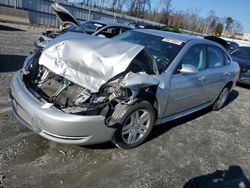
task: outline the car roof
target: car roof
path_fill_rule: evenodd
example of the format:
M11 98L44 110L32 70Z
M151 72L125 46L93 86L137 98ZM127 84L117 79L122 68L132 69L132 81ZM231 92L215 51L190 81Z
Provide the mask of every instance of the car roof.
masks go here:
M121 27L132 28L128 26L120 23L115 22L111 22L100 20L89 20L89 22L93 22L101 24L107 26L117 26Z
M182 34L170 32L158 30L150 29L135 29L137 30L133 30L135 31L147 34L149 34L157 36L166 38L170 38L182 41L183 42L187 42L191 40L201 39L199 38L198 37L185 34Z

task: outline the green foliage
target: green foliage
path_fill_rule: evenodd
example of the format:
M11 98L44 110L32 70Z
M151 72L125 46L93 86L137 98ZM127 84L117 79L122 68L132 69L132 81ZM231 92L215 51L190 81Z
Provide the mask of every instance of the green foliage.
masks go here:
M162 30L171 32L180 33L181 33L179 29L179 28L172 26L165 26L161 28L163 29Z
M226 26L225 27L226 31L230 30L230 28L234 21L232 18L232 16L231 18L230 16L226 18L225 22Z

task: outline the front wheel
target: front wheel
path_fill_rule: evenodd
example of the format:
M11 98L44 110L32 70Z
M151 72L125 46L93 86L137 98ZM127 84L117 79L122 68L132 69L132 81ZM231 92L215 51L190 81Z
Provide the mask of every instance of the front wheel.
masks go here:
M213 110L217 111L224 107L230 92L230 88L228 87L224 87L222 91L221 92L213 105Z
M113 118L115 118L114 122L115 121L118 127L114 135L112 142L118 147L124 149L128 149L136 147L144 142L150 133L154 124L155 120L155 113L154 109L150 103L146 101L141 101L132 105L123 105L118 108L114 113Z

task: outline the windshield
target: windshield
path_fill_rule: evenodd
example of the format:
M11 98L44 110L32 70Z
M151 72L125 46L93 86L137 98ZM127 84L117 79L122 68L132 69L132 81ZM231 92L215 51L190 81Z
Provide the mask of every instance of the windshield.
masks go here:
M233 56L244 59L250 60L250 47L241 47L237 49L233 52L232 53Z
M81 28L74 26L70 27L68 30L68 31L75 32L80 32L84 31L88 34L92 34L96 31L105 26L104 24L101 24L97 22L89 21L83 21L85 22L81 22Z
M143 33L135 31L129 31L127 32L122 34L115 37L114 38L114 39L121 40L137 44L139 44L146 47L147 51L153 56L157 64L158 69L160 74L161 73L167 69L184 45L184 43L174 39L171 39L153 35L145 33Z

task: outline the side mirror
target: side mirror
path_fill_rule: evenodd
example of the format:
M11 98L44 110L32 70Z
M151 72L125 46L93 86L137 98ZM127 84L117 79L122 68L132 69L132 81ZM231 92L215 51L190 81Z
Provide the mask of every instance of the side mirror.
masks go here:
M198 69L194 66L190 64L183 64L181 69L180 72L180 73L187 74L193 74L198 73Z

